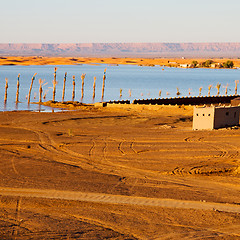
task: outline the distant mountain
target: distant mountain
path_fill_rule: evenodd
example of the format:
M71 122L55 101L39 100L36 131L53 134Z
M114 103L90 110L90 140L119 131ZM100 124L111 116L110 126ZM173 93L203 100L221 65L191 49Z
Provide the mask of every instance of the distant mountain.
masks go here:
M87 43L65 44L20 44L0 44L0 55L3 56L19 55L26 56L64 56L87 57L85 56L94 57L236 57L240 57L240 43Z

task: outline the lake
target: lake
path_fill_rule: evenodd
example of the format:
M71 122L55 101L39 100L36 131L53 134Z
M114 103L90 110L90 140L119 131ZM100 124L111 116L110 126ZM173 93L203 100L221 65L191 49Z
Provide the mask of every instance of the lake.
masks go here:
M19 98L20 102L18 105L17 110L39 110L39 106L35 104L28 106L26 97L28 93L32 76L37 73L33 86L31 97L31 102L38 102L39 80L40 78L47 83L43 88L43 94L47 92L45 101L52 99L52 84L54 67L58 67L57 74L57 82L56 101L61 101L62 95L63 80L65 72L67 72L66 90L65 97L65 101L72 101L72 76L75 75L76 79L76 86L75 101L81 101L81 77L82 73L86 73L84 88L84 94L83 103L92 103L93 85L93 79L96 75L96 95L95 102L101 101L102 82L104 69L107 68L105 87L104 101L115 100L120 100L120 89L122 89L122 100L130 99L131 101L135 99L159 98L159 91L161 90L161 98L172 97L176 97L177 87L179 88L180 96L188 96L190 91L192 96L199 96L199 87L202 87L202 95L207 95L209 84L213 85L210 95L216 95L217 91L216 87L217 83L221 83L220 95L225 95L225 90L223 87L229 84L228 89L228 95L234 95L235 80L240 79L240 73L239 69L207 69L199 68L193 69L171 68L164 68L160 66L150 67L130 65L104 65L106 64L84 65L69 65L53 66L49 65L39 66L0 66L0 111L9 111L16 110L16 104L15 105L17 77L20 72L20 94ZM8 78L9 83L8 90L8 97L6 105L4 107L5 78ZM49 111L52 109L42 106L41 110ZM129 95L129 89L131 92L131 98Z

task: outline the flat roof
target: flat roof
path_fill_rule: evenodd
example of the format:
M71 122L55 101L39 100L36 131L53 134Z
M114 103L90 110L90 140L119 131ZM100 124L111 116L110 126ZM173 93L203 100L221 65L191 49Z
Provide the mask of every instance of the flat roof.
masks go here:
M226 106L222 105L220 106L195 106L195 108L201 108L199 109L206 108L240 108L240 106L228 106L230 105Z

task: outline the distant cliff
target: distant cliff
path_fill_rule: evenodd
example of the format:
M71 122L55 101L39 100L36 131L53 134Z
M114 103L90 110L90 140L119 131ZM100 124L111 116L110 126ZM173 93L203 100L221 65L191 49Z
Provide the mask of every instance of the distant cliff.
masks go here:
M85 56L94 57L164 57L233 57L240 57L240 43L87 43L65 44L22 44L0 44L0 56L8 55L39 56L70 56L87 57Z

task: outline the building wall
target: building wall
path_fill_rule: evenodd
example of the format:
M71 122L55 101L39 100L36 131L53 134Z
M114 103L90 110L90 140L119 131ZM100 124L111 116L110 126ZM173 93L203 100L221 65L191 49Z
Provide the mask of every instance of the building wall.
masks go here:
M214 129L214 107L194 107L193 116L193 130L195 130L210 129L208 130Z
M220 128L225 127L238 125L239 123L239 119L240 107L216 107L215 110L214 124L214 128Z
M194 107L193 118L193 130L214 129L216 129L226 127L239 125L240 106L234 107L217 107L211 106L213 107Z
M231 105L234 106L240 106L240 97L236 98L235 98L231 100Z

